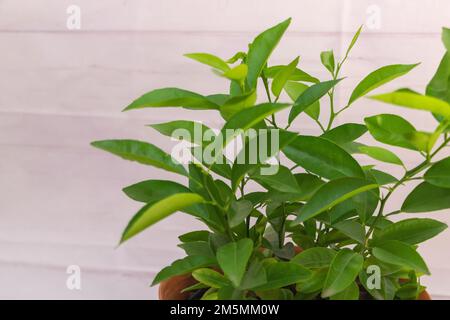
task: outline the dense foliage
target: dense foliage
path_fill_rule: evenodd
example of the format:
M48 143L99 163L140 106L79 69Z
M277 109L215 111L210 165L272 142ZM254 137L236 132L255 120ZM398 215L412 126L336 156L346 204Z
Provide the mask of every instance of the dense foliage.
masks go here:
M329 73L329 79L322 81L299 68L299 56L286 65L269 65L267 60L290 24L289 19L257 35L246 52L239 52L227 61L208 53L192 53L185 56L213 68L216 74L230 81L230 92L206 96L179 88L166 88L150 91L131 103L125 110L166 107L179 107L197 110L215 110L226 120L222 130L216 135L204 125L182 119L151 126L165 136L172 136L178 128L193 134L182 137L192 143L193 160L185 166L173 160L170 155L148 142L129 140L95 141L92 145L126 159L167 170L185 177L187 185L165 180L147 180L124 188L124 192L131 198L145 204L131 220L122 234L122 243L162 219L178 211L191 215L204 223L206 229L189 232L179 237L186 256L163 269L154 279L153 286L176 275L189 274L199 282L185 290L195 292L203 299L358 299L363 298L386 299L416 299L424 288L420 283L420 277L429 273L429 269L417 250L417 245L437 235L446 228L445 224L429 218L417 218L407 214L450 208L450 157L436 162L436 156L449 143L450 104L450 29L443 29L443 40L447 51L424 95L406 88L368 98L398 106L431 112L436 119L436 127L427 132L417 130L410 122L395 114L380 114L365 118L363 123L350 123L334 126L335 120L360 99L378 87L411 71L417 64L384 66L368 74L354 89L344 106L336 107L335 88L342 82L341 69L360 34L361 28L355 34L343 58L338 61L332 51L321 52L320 60ZM367 132L381 144L409 149L422 155L424 160L413 168L407 168L396 153L383 147L363 144L356 141ZM385 212L386 203L397 188L413 180L419 182L396 211ZM318 136L309 136L289 130L292 123L311 119L323 132ZM222 151L236 136L243 139L244 147L236 159L225 159ZM240 154L248 160L250 153L245 154L255 141L257 146L271 151L254 161L236 161ZM396 177L375 167L379 161L404 169L402 177ZM283 125L277 122L275 113L289 109L288 121ZM361 165L355 158L355 154L363 154L373 159L373 165ZM196 151L209 149L214 161L206 162ZM193 133L196 126L209 134L199 138ZM321 114L323 99L330 110L325 117ZM267 101L256 104L258 91ZM263 173L271 168L277 169L271 174ZM287 98L291 100L280 104L278 100ZM225 135L232 128L238 133ZM274 155L279 164L273 164ZM298 118L303 112L307 117Z

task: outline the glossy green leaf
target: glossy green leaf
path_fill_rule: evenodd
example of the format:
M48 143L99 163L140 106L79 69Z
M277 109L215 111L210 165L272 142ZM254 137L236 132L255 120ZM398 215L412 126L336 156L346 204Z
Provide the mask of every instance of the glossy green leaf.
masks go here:
M336 251L328 248L318 247L313 247L315 248L310 248L301 252L291 259L291 262L297 263L309 269L314 268L324 268L329 266L332 260L336 254Z
M234 115L240 111L250 107L254 106L257 98L256 92L257 91L253 90L241 95L233 96L229 99L221 106L220 111L222 117L226 120L228 120Z
M227 278L230 279L234 286L237 287L239 286L244 275L248 261L252 253L253 249L253 244L252 240L248 239L241 239L240 241L234 242L229 243L221 247L217 251L217 260L222 270Z
M298 97L293 106L290 112L289 117L289 123L291 123L300 113L304 111L315 102L325 95L330 90L342 79L335 80L331 80L314 84L307 89Z
M373 245L391 240L396 240L413 245L423 242L437 235L446 229L448 225L435 220L427 218L412 218L410 219L402 220L392 224L374 233Z
M329 179L333 179L347 176L364 178L365 174L355 159L340 147L328 140L323 138L311 136L299 136L283 149L286 156L295 163L307 170L318 175Z
M321 52L320 57L322 63L331 74L334 75L335 65L335 63L334 54L332 50L328 50L330 51L325 51Z
M354 220L346 220L333 224L333 227L349 237L349 238L353 239L362 244L366 243L365 242L365 230L363 226L358 222Z
M234 57L232 57L225 62L232 64L238 61L239 60L244 60L247 56L247 54L246 53L241 51L242 52L237 52L237 53L232 56Z
M364 258L359 254L348 249L344 249L340 251L334 258L329 269L322 293L322 298L330 297L345 290L356 278L361 270L363 266Z
M196 204L203 203L206 201L199 195L194 193L178 193L167 197L152 204L144 206L130 221L122 234L121 243L129 239L147 228L157 222L176 212Z
M191 53L183 55L199 62L207 65L224 72L228 71L230 68L227 63L220 58L214 55L206 53Z
M442 188L431 184L427 182L423 182L416 187L407 197L403 203L401 209L404 212L414 213L421 212L427 212L445 209L450 208L450 188Z
M249 88L256 88L257 80L261 73L269 57L276 46L279 42L284 33L288 27L290 23L291 19L290 18L277 25L263 32L256 37L250 45L247 57L248 71L247 79L247 83Z
M393 114L382 114L366 118L365 117L365 122L369 131L374 138L380 142L413 150L420 150L425 151L428 147L428 136L425 136L416 130L413 125L401 117Z
M311 271L298 264L290 262L277 262L268 265L266 269L267 281L264 285L254 288L255 291L262 291L280 288L283 287L294 284L302 280L308 279L312 275Z
M330 130L322 134L321 137L329 140L340 146L341 146L347 143L355 141L357 139L367 132L367 128L364 124L349 123L341 125Z
M310 75L304 71L296 67L289 79L291 81L299 81L303 82L316 83L320 82L318 79ZM264 74L266 78L270 79L275 77L280 71L282 69L286 66L283 65L275 65L277 66L266 67L268 68L264 69Z
M211 259L215 259L215 255L208 241L189 241L191 242L182 243L177 246L184 250L187 255L192 256L207 256L213 258Z
M201 268L192 272L192 277L201 283L213 288L219 288L231 285L231 282L218 272L208 268Z
M426 88L426 95L434 97L450 103L450 52L446 52L441 60L441 61L436 72Z
M301 281L296 284L296 288L297 292L304 294L316 293L320 291L322 289L325 282L328 271L328 268L321 268L323 269L314 270L311 277L305 280Z
M352 38L352 39L346 51L345 57L347 57L353 47L356 43L359 37L363 27L363 25L361 25L357 30Z
M233 68L224 72L223 75L225 77L229 79L239 81L243 81L246 77L248 73L248 66L245 64L240 64Z
M441 37L445 47L448 50L446 51L450 51L450 29L445 27L442 28L442 33Z
M428 268L422 258L417 252L414 248L407 244L394 240L390 240L377 245L377 246L372 249L372 254L378 259L383 262L391 264L398 265L403 267L412 269L425 274L429 274Z
M266 271L262 262L257 259L256 259L251 262L249 267L243 278L241 283L240 288L244 290L248 289L252 289L256 287L260 286L266 283L267 281Z
M142 181L124 188L123 192L132 199L138 201L148 203L154 202L171 195L178 193L187 193L191 192L190 189L178 183L172 181L162 180L145 180L147 181Z
M279 129L281 130L265 130L258 133L256 137L253 137L248 140L234 161L231 174L232 185L232 189L236 190L239 184L247 173L251 171L258 173L262 173L261 168L267 160L277 155L281 149L282 149L292 141L293 141L298 134L291 132ZM259 156L251 162L251 156L255 154ZM278 141L278 144L273 142ZM263 149L265 146L265 152Z
M310 87L300 82L297 82L289 81L285 84L284 88L286 92L293 101L295 102L300 95L306 90ZM317 100L304 110L305 113L312 118L316 120L319 118L320 112L320 102L321 101Z
M123 110L125 111L150 107L183 107L189 109L219 109L218 105L202 95L189 91L177 88L164 88L151 91L147 93L135 100Z
M450 157L441 160L437 162L425 173L424 177L427 182L435 186L446 188L450 188Z
M450 119L450 104L445 101L429 96L421 95L416 93L404 91L397 91L389 93L383 94L369 97L372 99L392 104L409 108L414 109L429 111L435 114L437 114L447 119Z
M322 186L304 206L300 210L297 217L294 222L294 225L307 220L335 206L336 205L361 193L378 187L378 185L368 181L357 178L342 178L333 180Z
M127 160L135 161L139 163L152 166L183 175L187 175L185 168L180 164L174 161L171 156L152 144L135 140L104 140L102 141L96 141L91 143L92 146L109 152Z
M185 140L189 142L194 143L201 146L204 142L203 137L206 132L213 133L211 129L201 123L187 120L176 120L169 122L149 125L153 128L162 134L167 136L181 140Z
M301 191L298 185L295 176L291 172L289 168L279 165L276 173L272 174L266 174L268 175L258 173L252 174L251 178L266 188L270 190L277 190L281 192L290 193L296 193Z
M359 146L359 151L372 158L380 161L398 165L403 166L403 163L401 159L394 153L384 148L372 146Z
M253 205L250 201L243 199L241 199L239 200L232 201L230 208L228 212L229 218L229 225L232 229L233 228L237 226L245 220L250 214L253 209Z
M164 268L157 274L152 283L152 287L153 286L161 282L174 276L186 274L191 272L197 269L210 266L214 264L214 260L208 257L200 256L187 256L187 257L175 261L169 266Z
M380 186L394 183L398 182L398 179L391 175L382 171L374 169L369 169L370 172Z
M207 241L209 240L210 232L205 230L202 230L198 231L192 231L179 236L180 237L178 237L181 242L186 242L203 241Z
M271 89L275 97L279 97L280 94L286 83L290 78L296 69L299 59L299 57L295 59L285 67L280 70L275 76L273 79Z
M395 64L382 67L372 72L368 75L357 85L353 91L349 100L348 104L352 103L359 98L365 95L371 91L390 81L399 77L407 73L419 64L403 65L399 64Z
M330 297L330 300L359 300L359 287L356 282L352 282L347 288L340 292Z

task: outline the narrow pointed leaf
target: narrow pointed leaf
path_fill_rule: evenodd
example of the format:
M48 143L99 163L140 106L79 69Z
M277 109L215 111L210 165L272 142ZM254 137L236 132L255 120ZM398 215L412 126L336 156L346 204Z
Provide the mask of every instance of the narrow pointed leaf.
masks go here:
M184 55L185 56L192 59L222 71L225 72L230 69L230 68L227 63L220 58L214 55L206 53L189 53Z
M288 81L294 72L298 63L299 59L299 57L295 59L289 64L285 67L280 70L273 79L271 88L272 92L275 96L275 97L279 97L280 94L287 81Z
M437 162L425 173L424 177L427 182L435 186L445 188L450 188L450 156L444 159Z
M333 180L322 186L304 206L300 210L294 224L298 224L311 218L327 210L344 201L353 197L358 194L378 187L378 185L368 181L356 178L342 178Z
M303 92L297 99L294 104L289 115L289 123L291 123L299 114L307 109L311 105L322 97L338 83L341 79L331 80L314 84Z
M375 89L386 83L407 73L419 64L403 65L397 64L395 65L390 65L382 67L374 71L365 77L354 89L348 102L349 105L359 98L365 95Z
M102 141L96 141L91 143L92 146L109 152L127 160L135 161L139 163L152 166L183 175L187 175L185 168L180 164L174 161L171 156L152 144L135 140L104 140Z
M267 281L264 285L254 288L255 291L262 291L274 289L294 284L300 281L308 279L312 274L312 272L306 268L298 264L290 262L277 262L267 266L266 271Z
M247 58L248 69L247 82L249 88L256 88L257 80L261 73L269 57L276 46L279 42L284 33L288 27L290 23L291 19L289 18L281 23L263 32L256 37L250 45Z
M167 197L155 203L144 206L131 220L122 234L121 243L129 239L147 228L157 222L176 212L196 204L203 203L206 201L199 195L194 193L179 193Z
M386 149L380 147L370 146L364 146L364 145L359 147L359 151L374 159L384 162L385 162L398 165L403 166L403 162L402 161L397 155L390 151Z
M218 105L202 95L189 91L177 88L165 88L154 90L145 94L134 101L123 110L125 111L150 107L183 107L189 109L219 109Z
M231 285L231 282L221 274L214 270L207 268L201 268L192 272L192 277L201 283L213 288L220 288Z
M310 87L300 82L297 82L289 81L285 84L284 88L286 92L293 101L295 102L300 95L306 90ZM318 120L318 119L320 115L320 101L318 100L314 102L304 110L305 113L313 119Z
M442 188L431 184L427 182L423 182L416 187L407 197L403 203L401 210L404 212L414 213L421 212L427 212L445 209L450 208L450 188Z

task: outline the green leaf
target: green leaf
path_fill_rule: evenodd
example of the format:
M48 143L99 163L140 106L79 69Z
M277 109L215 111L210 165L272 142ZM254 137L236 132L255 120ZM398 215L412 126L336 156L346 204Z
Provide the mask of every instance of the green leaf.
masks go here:
M309 88L308 86L302 83L290 81L285 84L284 88L286 92L293 101L295 102L300 95L307 89ZM314 102L311 105L305 109L305 113L312 118L316 120L318 120L320 113L320 101L318 100Z
M378 185L368 181L357 178L340 178L329 182L322 186L305 205L301 208L297 217L294 222L294 224L298 224L311 218L358 194L378 187Z
M423 242L437 235L446 229L448 225L435 220L427 218L411 218L394 223L374 233L373 246L390 240L397 240L408 244L413 245Z
M447 119L450 119L450 104L446 102L436 98L419 94L413 92L403 91L397 91L389 93L383 94L369 97L372 99L392 104L409 108L414 109L429 111L433 113L441 116Z
M205 230L201 230L199 231L192 231L184 234L178 237L181 242L188 242L203 241L207 241L209 240L210 232Z
M122 234L121 243L129 239L155 223L180 210L198 203L204 203L205 201L200 195L193 193L179 193L167 197L153 204L147 205L145 206L132 218Z
M281 192L290 193L296 193L300 191L297 181L294 175L292 174L290 169L284 166L278 165L278 170L275 174L266 175L258 173L252 174L250 176L253 180L259 183L264 187L270 190L276 189Z
M135 100L122 111L125 111L150 107L181 107L189 109L219 109L219 106L207 98L199 94L189 91L177 88L164 88L151 91L147 93Z
M223 76L231 80L242 81L246 78L248 71L248 66L245 64L241 64L223 73Z
M395 64L382 67L372 72L368 75L357 85L353 91L349 100L348 105L349 105L359 98L365 95L371 91L390 81L399 77L407 73L419 64L404 65L400 64Z
M359 151L374 159L384 162L390 163L402 166L404 166L402 161L397 155L390 151L386 149L380 147L370 146L366 146L362 145L364 146L359 146Z
M328 248L320 247L314 247L303 251L298 254L293 258L292 258L291 262L299 264L309 269L314 268L324 268L329 266L332 260L336 254L336 251Z
M365 230L363 226L359 223L357 221L351 220L346 220L334 224L333 227L340 231L344 234L360 243L363 244L365 243Z
M325 51L321 52L320 56L321 60L322 63L331 74L334 75L335 65L335 63L334 54L332 50L328 50L330 51Z
M382 243L373 248L372 253L376 258L383 262L400 266L412 269L418 272L426 274L430 274L428 269L425 263L422 258L410 245L395 240L391 240Z
M222 274L218 273L218 272L208 268L201 268L192 272L192 273L193 278L202 283L210 287L215 288L219 288L223 287L228 286L231 284L229 280L225 278Z
M245 290L254 288L262 285L266 283L267 280L266 273L264 266L261 261L255 259L250 265L242 280L240 287L241 289Z
M250 107L254 106L257 98L256 92L257 91L253 90L241 95L233 96L229 99L221 106L220 111L222 117L226 120L228 120L234 115L240 111Z
M369 169L370 172L380 186L394 183L398 182L398 179L391 175L382 171L374 169Z
M441 60L441 61L436 72L426 88L426 95L434 97L450 103L450 52L446 52Z
M187 256L187 257L175 261L169 266L164 268L157 274L152 283L152 287L153 286L161 282L174 276L186 274L191 272L199 268L207 267L214 264L214 260L209 257L199 256Z
M152 144L135 140L104 140L102 141L96 141L91 143L92 146L109 152L127 160L135 161L142 164L149 165L172 172L187 175L185 168L180 164L174 161L171 156Z
M190 121L186 120L174 120L176 121L165 122L167 123L153 124L149 126L153 128L162 134L170 137L178 139L183 140L200 145L204 145L203 137L206 132L213 133L211 129L199 122Z
M315 293L319 291L322 289L325 282L328 271L328 268L323 268L314 271L311 277L303 281L301 281L296 284L296 288L297 292L299 292L303 294Z
M225 62L232 64L238 61L239 60L244 60L247 56L247 54L246 53L241 51L242 52L238 52Z
M318 79L310 75L301 69L295 68L294 72L292 74L289 79L291 81L297 81L313 83L318 83L319 81ZM283 65L278 65L274 66L268 67L264 69L264 74L266 78L271 79L275 77L278 73L282 69L286 66Z
M182 243L177 246L184 250L187 255L192 256L207 256L213 258L211 259L215 259L215 255L208 241L189 241L191 242Z
M425 173L424 177L427 182L435 186L446 188L450 188L450 157L441 160L437 162Z
M287 81L288 81L294 72L298 63L299 59L299 57L295 59L285 67L280 70L275 76L273 79L271 89L275 97L279 97L280 94Z
M427 182L423 182L416 187L407 197L403 203L401 209L404 212L414 213L421 212L427 212L445 209L450 208L450 188L442 188L431 184Z
M359 300L359 288L356 282L352 282L352 284L342 291L330 297L330 300Z
M361 25L356 32L352 38L352 39L346 51L345 57L347 57L353 47L358 39L362 30L363 25Z
M162 180L147 180L129 186L124 188L123 192L132 199L138 201L147 203L151 203L159 200L168 196L179 193L187 193L191 192L190 189L178 183L172 181Z
M322 134L321 137L329 140L340 146L342 146L349 142L353 142L367 132L367 128L364 124L349 123L341 125L330 130Z
M263 69L269 57L276 46L279 42L284 33L288 27L290 23L291 19L289 18L281 23L263 32L256 37L250 45L247 58L248 69L247 82L249 88L256 88L257 80Z
M262 291L275 289L280 288L297 283L297 282L308 279L312 274L312 272L298 264L290 262L278 262L270 264L266 267L267 282L263 285L255 288L252 290L258 291Z
M445 47L448 50L446 51L450 51L450 29L445 27L443 27L442 30L442 35L441 37Z
M378 141L383 143L408 149L425 151L428 147L428 136L425 137L423 133L417 132L413 125L401 117L393 114L382 114L366 118L365 117L365 122L372 136Z
M282 149L292 141L293 141L298 134L291 132L279 129L274 130L266 130L259 132L257 136L249 139L234 161L231 174L232 185L232 189L236 190L239 184L247 173L251 171L254 172L262 167L267 160L277 155L281 149ZM257 159L251 160L252 154L258 154ZM261 150L265 147L265 151Z
M231 281L235 287L239 286L244 275L248 261L252 253L253 249L253 244L252 240L248 239L241 239L240 241L234 242L229 243L221 247L217 251L217 260L226 277L231 280Z
M345 290L356 278L363 267L364 258L359 254L354 252L349 249L343 249L337 253L333 260L329 269L322 293L322 298L330 297L335 295Z
M188 53L190 54L186 54L183 56L190 58L199 62L207 65L224 72L225 72L231 69L230 68L227 63L220 58L214 55L206 53Z
M250 214L253 209L253 205L250 201L243 199L239 199L241 200L235 200L231 202L231 205L229 211L227 212L229 216L229 224L230 228L233 228L237 226L244 221L246 217L250 215Z
M289 117L289 124L302 112L312 105L313 103L317 101L322 97L338 83L341 79L331 80L314 84L307 89L298 97L293 106L290 112Z
M284 109L289 106L287 104L269 103L264 103L256 106L245 109L239 112L232 116L224 126L221 131L220 136L223 138L214 140L221 145L216 145L216 151L222 151L228 143L238 136L241 133L244 132L258 124L267 117L275 113ZM228 130L232 132L232 134L229 134ZM241 128L241 132L237 130ZM217 158L219 156L216 152Z
M299 136L283 149L283 151L288 158L305 169L322 177L333 179L347 176L364 178L365 174L355 159L340 147L326 139L312 136Z

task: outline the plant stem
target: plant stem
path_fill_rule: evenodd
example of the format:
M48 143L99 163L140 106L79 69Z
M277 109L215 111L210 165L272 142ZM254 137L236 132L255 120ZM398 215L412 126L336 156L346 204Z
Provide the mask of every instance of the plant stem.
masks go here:
M272 99L270 93L268 83L268 81L263 72L261 75L261 79L262 78L265 90L269 103L272 103ZM270 121L272 125L276 128L278 128L277 124L276 123L275 115L273 113L271 116L271 121Z

